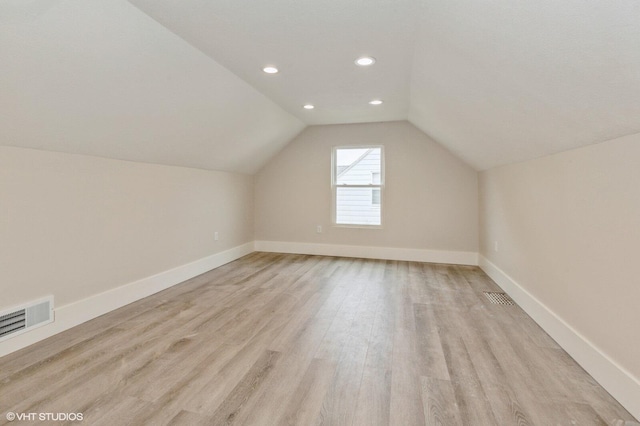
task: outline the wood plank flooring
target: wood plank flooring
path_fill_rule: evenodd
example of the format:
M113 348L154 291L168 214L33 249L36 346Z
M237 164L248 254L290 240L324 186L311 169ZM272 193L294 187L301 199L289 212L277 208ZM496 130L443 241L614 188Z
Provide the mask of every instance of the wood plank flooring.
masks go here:
M83 413L85 425L438 425L628 425L638 423L518 307L489 304L482 291L501 291L479 268L422 263L261 253L255 253L0 359L0 424L6 424L5 413Z

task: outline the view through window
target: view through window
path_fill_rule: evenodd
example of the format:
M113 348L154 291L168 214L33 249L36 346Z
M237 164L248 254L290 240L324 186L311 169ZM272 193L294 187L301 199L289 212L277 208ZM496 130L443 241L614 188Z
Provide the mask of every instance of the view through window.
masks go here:
M334 148L333 157L333 178L335 214L335 223L339 225L363 225L380 226L382 222L381 208L382 204L382 191L384 183L383 162L383 150L381 146L375 147L340 147Z

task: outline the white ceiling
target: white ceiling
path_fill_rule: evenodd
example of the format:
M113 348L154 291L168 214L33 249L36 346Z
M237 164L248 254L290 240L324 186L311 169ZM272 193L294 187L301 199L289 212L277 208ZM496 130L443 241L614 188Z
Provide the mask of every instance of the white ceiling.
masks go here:
M401 120L407 119L478 170L550 154L640 131L640 3L635 0L493 1L461 0L268 0L249 2L229 0L0 0L0 144L83 153L131 160L254 173L306 125ZM372 68L357 68L352 60L364 54L378 58ZM279 75L265 75L260 69L269 63L281 68ZM374 97L386 101L378 107L367 104ZM305 102L317 105L311 112L300 108Z
M225 68L161 26L124 0L0 0L0 144L198 168L253 173L303 129L304 124Z
M546 0L526 1L428 0L421 22L412 73L409 120L467 162L480 170L550 154L640 131L640 3L636 0Z
M406 120L408 111L409 82L415 37L417 0L382 0L352 1L318 0L269 0L248 2L235 0L129 0L134 4L166 27L229 69L308 124L323 124ZM370 55L378 60L373 68L356 67L354 60L363 55ZM276 65L281 71L277 75L267 75L260 70L266 65ZM367 103L374 98L385 100L384 108L372 106ZM301 108L306 103L313 103L316 108L310 112Z

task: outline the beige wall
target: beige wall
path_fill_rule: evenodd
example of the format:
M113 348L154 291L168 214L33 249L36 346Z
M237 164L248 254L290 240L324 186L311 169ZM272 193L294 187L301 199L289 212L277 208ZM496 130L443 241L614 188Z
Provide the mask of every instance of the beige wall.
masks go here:
M480 193L481 253L599 349L636 377L640 377L640 308L640 280L636 267L640 252L640 135L635 135L530 161L489 170L480 174ZM493 250L497 240L498 251Z
M50 294L54 294L56 306L62 306L96 294L167 270L253 240L253 185L251 176L194 169L138 163L67 154L6 147L0 148L0 310ZM214 241L214 231L219 231L220 241Z
M477 173L408 122L389 122L387 123L314 126L308 128L255 175L255 223L256 240L447 250L477 252ZM362 229L331 226L331 150L334 145L384 145L386 181L383 204L383 229ZM316 225L322 225L324 233L316 233Z

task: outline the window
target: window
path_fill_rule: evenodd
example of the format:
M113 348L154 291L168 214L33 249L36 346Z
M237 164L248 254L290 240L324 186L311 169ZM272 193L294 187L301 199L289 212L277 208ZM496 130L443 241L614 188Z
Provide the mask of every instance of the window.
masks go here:
M337 147L333 149L332 168L332 181L334 201L334 223L338 225L371 226L381 226L382 222L381 208L382 204L382 194L384 185L383 154L383 146L373 147Z

